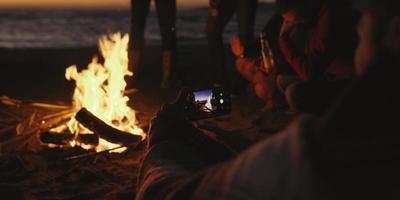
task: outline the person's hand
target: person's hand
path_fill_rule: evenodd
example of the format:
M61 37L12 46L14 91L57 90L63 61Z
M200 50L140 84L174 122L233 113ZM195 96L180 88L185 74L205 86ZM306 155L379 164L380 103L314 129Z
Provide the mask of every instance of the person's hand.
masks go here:
M237 57L243 57L244 53L244 47L241 42L239 36L236 35L232 37L230 41L231 49L232 49L232 53Z
M172 103L167 103L163 105L157 114L156 117L153 121L178 121L187 120L186 112L184 107L186 102L191 100L186 99L189 97L190 89L185 87L181 89L176 98Z
M159 112L158 112L156 116L151 122L151 127L149 131L148 144L150 147L157 143L168 140L177 140L185 136L185 131L192 128L191 124L186 118L184 107L184 104L188 95L190 91L188 88L183 88L178 95L174 102L163 105Z
M186 102L190 92L189 88L182 88L174 103L165 104L158 113L155 119L153 119L149 133L147 146L150 148L158 144L165 142L174 142L174 145L184 145L190 147L204 155L207 160L203 162L209 162L213 164L220 161L232 158L233 153L230 149L201 132L198 128L195 128L191 122L186 119L184 106Z
M238 59L236 62L236 68L237 70L241 75L243 77L247 80L251 82L253 82L253 77L257 70L257 61L254 59Z

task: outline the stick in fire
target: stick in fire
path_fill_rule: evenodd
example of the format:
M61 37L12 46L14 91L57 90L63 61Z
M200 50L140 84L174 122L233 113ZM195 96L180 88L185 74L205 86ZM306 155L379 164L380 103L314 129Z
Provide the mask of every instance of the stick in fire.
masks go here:
M142 137L125 132L119 130L114 128L107 124L85 108L83 108L76 114L75 119L78 121L84 126L90 130L97 134L102 138L110 142L123 145L126 144L139 143L142 139Z

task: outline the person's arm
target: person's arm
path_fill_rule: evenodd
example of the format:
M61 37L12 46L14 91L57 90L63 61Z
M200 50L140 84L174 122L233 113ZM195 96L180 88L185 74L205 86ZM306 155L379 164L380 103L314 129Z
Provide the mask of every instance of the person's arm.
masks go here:
M198 173L213 164L224 161L232 157L233 153L220 144L204 135L190 123L174 119L168 120L159 115L152 123L152 127L150 131L150 137L148 137L148 151L141 164L138 176L138 183L136 199L141 200L147 200L152 199L156 200L167 199L171 196L176 196L176 193L186 193L196 181Z
M292 199L298 196L300 200L309 198L301 198L301 194L307 194L307 192L315 192L315 187L309 184L311 182L310 178L313 171L310 161L309 151L314 150L308 138L313 132L316 121L313 116L302 116L296 120L284 130L272 137L259 142L240 154L234 159L225 163L212 167L206 170L198 182L193 195L196 199Z
M308 80L317 78L321 76L332 60L334 55L330 50L330 40L332 40L332 36L329 30L331 25L331 21L335 20L332 14L332 10L328 8L323 8L320 15L315 27L307 31L305 38L306 42L304 48L300 48L296 47L295 42L291 39L290 30L280 35L279 42L280 49L282 53L286 60L296 72L302 80Z
M230 43L232 51L235 57L235 62L236 68L241 75L247 80L253 83L255 83L255 78L257 74L262 73L260 69L262 69L262 65L261 67L258 59L247 57L244 56L244 46L242 45L238 36L234 36L233 38L232 36Z
M311 134L315 121L313 117L304 117L297 120L285 130L271 138L260 142L242 153L234 159L197 171L190 170L182 161L194 160L190 154L190 148L182 149L177 150L173 143L168 144L170 148L164 149L155 146L152 150L146 157L144 163L148 163L148 160L151 155L157 153L171 156L169 158L142 168L142 179L140 179L137 200L146 199L274 199L277 195L283 198L282 195L288 198L298 195L298 192L308 192L307 188L312 191L316 189L305 183L310 180L308 176L312 170L307 156L308 148L306 137ZM189 163L197 163L193 161Z
M180 104L185 98L187 93L182 91L177 100L174 104L168 104L163 107L152 121L147 140L147 147L148 151L141 163L138 178L138 187L136 199L168 199L168 196L174 193L181 187L186 187L186 182L192 179L190 176L208 166L231 158L235 153L224 145L212 139L193 126L191 122L187 120Z

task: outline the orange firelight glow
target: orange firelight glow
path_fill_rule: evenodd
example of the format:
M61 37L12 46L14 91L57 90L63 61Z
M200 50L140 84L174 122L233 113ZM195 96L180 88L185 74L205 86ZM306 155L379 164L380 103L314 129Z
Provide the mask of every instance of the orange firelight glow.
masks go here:
M104 63L99 63L97 58L94 58L87 68L79 72L76 64L67 68L65 73L66 79L75 81L76 86L73 97L73 109L76 114L82 108L86 108L96 116L111 126L122 131L136 135L142 136L143 140L146 134L137 125L136 115L134 110L127 106L129 99L124 93L126 84L124 77L134 75L128 69L128 57L127 53L129 38L128 34L123 35L118 33L108 36L102 36L99 41L100 50L104 59ZM68 127L69 131L74 134L93 133L79 123L75 118L71 118L67 125L57 128L51 131L60 132L64 130ZM95 147L96 151L101 151L115 148L119 146L106 141L101 138L99 145ZM82 144L78 144L74 141L69 145L73 146L78 145L84 148L91 148L86 147ZM122 152L126 148L121 148L116 152Z

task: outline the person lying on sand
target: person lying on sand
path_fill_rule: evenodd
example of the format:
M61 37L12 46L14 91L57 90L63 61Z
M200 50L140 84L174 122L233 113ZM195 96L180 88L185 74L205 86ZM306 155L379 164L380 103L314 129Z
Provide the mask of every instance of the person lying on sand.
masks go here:
M148 151L143 160L138 178L137 200L150 199L305 199L399 199L400 175L399 170L400 142L396 117L399 110L399 96L392 91L397 91L396 77L400 62L400 6L398 0L356 0L357 9L363 12L358 29L360 39L355 58L357 77L321 118L316 118L310 115L302 115L283 131L269 139L261 141L238 155L233 154L214 141L208 139L187 120L178 103L166 105L153 121L148 138ZM372 95L371 90L375 88L381 88Z

